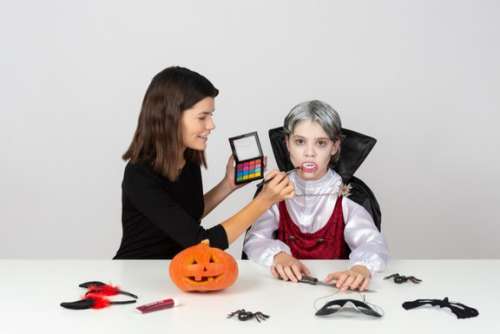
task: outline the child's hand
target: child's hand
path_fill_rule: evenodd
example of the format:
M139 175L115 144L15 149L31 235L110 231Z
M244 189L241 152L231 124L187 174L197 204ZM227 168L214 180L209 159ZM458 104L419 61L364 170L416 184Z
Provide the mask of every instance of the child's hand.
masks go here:
M325 278L325 282L331 284L335 284L337 288L344 292L349 289L363 291L367 289L370 281L370 273L367 267L362 265L356 265L345 271L331 273Z
M301 262L292 256L284 252L280 252L274 256L274 262L271 268L272 275L277 278L287 281L289 280L294 282L298 282L302 277L302 273L309 275L311 274L308 268Z

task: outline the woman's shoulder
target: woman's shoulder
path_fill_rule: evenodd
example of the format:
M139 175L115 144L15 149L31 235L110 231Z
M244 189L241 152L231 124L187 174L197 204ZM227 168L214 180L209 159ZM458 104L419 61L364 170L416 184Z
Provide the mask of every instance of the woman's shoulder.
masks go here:
M134 162L128 161L125 167L123 182L126 183L129 181L138 180L161 184L162 186L175 184L188 183L192 182L197 179L201 178L201 169L199 165L194 162L187 162L178 178L172 182L154 170L153 166L149 163L145 162Z
M128 161L125 167L125 175L146 174L144 173L149 174L153 172L152 166L149 164L145 162L136 162Z
M132 173L130 174L139 173L147 173L153 175L160 176L160 174L155 171L151 163L146 161L140 161L136 162L128 161L125 167L125 173ZM184 168L183 166L183 171L201 173L201 168L199 164L195 162L191 161L186 161Z
M149 183L156 183L161 182L163 178L153 170L152 166L146 162L134 162L128 161L125 167L123 179L123 184L131 183L135 183L136 180L142 183L146 181Z

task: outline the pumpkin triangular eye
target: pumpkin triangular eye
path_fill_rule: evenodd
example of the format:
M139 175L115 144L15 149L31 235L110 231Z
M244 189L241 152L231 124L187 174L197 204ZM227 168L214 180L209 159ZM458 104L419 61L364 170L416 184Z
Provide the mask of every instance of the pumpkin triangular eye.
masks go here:
M195 265L199 263L195 260L197 259L193 259L191 263L193 265Z
M215 263L215 261L213 257L214 256L210 256L209 261L209 263Z

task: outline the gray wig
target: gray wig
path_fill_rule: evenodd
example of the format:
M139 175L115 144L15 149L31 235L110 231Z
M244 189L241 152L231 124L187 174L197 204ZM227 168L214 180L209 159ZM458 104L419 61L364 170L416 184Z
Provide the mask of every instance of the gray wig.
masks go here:
M292 134L295 127L300 121L308 120L317 122L323 129L332 141L335 142L342 139L341 128L342 128L340 116L331 106L324 102L317 100L313 100L309 101L303 102L293 107L285 118L284 123L284 131L287 137ZM338 160L340 155L340 145L339 150L331 160L331 165Z

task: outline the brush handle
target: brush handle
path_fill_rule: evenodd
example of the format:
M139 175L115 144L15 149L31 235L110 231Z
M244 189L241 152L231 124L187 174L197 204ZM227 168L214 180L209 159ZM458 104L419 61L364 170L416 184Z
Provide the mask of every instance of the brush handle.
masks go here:
M255 186L258 188L264 187L262 186L265 184L266 184L271 181L274 177L266 180L264 180L262 181ZM300 167L296 167L292 169L287 172L286 173L287 176L293 171L300 169Z

